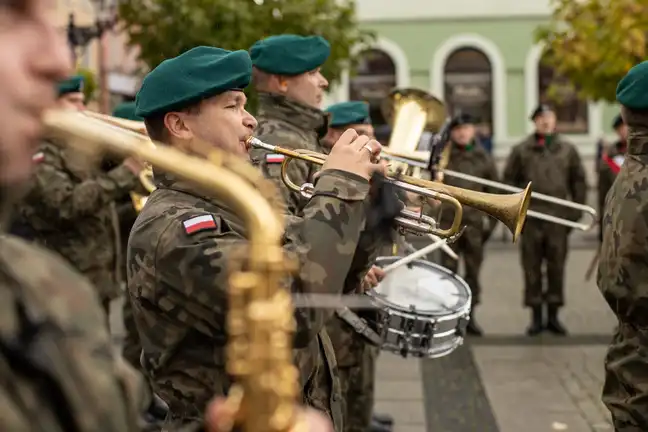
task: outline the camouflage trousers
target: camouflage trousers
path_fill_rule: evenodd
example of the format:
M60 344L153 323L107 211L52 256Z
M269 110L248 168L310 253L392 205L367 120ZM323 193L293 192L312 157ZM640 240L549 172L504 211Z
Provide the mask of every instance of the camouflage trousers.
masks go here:
M484 255L484 234L482 229L468 225L463 233L458 240L450 246L464 262L465 268L465 273L463 277L471 290L472 298L472 305L476 305L480 303L481 293L481 288L479 280L479 275L483 261ZM459 262L450 257L445 253L441 254L440 264L444 267L456 273L458 268Z
M555 306L562 306L564 302L564 269L568 251L568 240L569 228L555 224L531 219L526 221L521 240L521 262L523 267L525 288L524 295L524 305L528 307L539 306L545 302ZM543 264L546 266L547 289L543 291Z
M605 380L602 395L602 399L612 416L615 432L638 432L648 431L648 328L640 329L630 324L620 322L605 357Z
M122 313L123 313L123 321L125 334L122 349L122 355L132 366L138 370L142 370L140 358L142 349L140 340L135 323L132 305L128 298L128 294L127 292L124 301Z
M367 342L363 344L363 348L359 354L359 360L358 364L348 367L339 367L340 379L344 403L344 432L367 432L370 426L374 403L374 395L375 369L379 348Z

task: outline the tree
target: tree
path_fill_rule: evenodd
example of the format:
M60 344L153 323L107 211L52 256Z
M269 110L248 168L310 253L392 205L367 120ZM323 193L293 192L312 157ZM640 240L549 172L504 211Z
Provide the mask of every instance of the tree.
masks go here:
M227 49L247 49L258 40L271 35L287 33L306 35L321 35L331 43L331 56L323 68L323 73L331 83L337 81L345 68L352 66L351 52L352 46L366 44L373 37L370 33L359 29L356 17L354 0L125 0L120 3L119 14L129 39L129 45L139 47L139 59L151 69L165 59L176 56L185 51L199 45L216 46Z
M548 54L543 59L545 65L553 67L557 74L567 79L583 98L614 102L617 83L631 67L645 60L648 52L648 0L552 0L553 12L549 23L538 28L535 35L538 42L544 43Z
M80 67L76 69L76 74L83 75L84 81L83 91L87 102L94 100L95 94L98 86L96 77L93 71L89 69Z

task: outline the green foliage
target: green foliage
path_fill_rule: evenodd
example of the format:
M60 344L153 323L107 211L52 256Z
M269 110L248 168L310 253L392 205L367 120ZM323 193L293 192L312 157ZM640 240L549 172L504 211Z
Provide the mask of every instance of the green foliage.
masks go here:
M552 0L553 12L549 23L536 29L536 41L545 43L548 54L543 60L546 65L553 67L558 75L567 79L583 98L614 102L616 85L631 67L645 60L648 52L648 0Z
M354 0L122 0L119 7L120 16L131 46L140 46L139 60L151 69L167 58L176 56L185 51L199 45L215 46L232 50L247 49L258 40L271 35L289 33L304 35L322 35L332 44L331 56L321 71L333 85L346 67L353 67L351 56L352 47L368 43L372 37L370 33L359 29L356 17Z
M94 99L98 85L97 79L93 71L90 70L90 69L79 67L75 73L84 77L84 86L83 91L87 102L94 100Z

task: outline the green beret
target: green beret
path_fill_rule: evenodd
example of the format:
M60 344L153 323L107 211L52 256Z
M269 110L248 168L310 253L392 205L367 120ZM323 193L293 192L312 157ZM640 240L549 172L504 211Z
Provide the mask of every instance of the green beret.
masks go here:
M648 109L648 61L644 61L630 69L626 75L622 78L617 87L616 92L616 98L619 103L624 106L631 109L640 110Z
M118 105L114 110L112 114L115 117L135 121L143 121L143 118L140 117L136 115L135 116L136 106L135 102L125 102Z
M145 77L136 98L136 115L144 118L185 108L206 99L231 90L241 90L248 86L251 79L252 65L248 52L241 50L234 52L215 47L199 46L183 53L177 57L165 60L149 73Z
M250 55L254 66L259 69L270 74L291 76L298 75L314 70L324 64L330 54L330 43L320 36L303 36L284 34L269 37L256 42L250 49Z
M336 128L356 124L367 124L371 122L369 111L369 106L366 102L356 101L352 101L335 104L330 106L325 111L331 114L331 120L328 126Z
M84 84L84 77L80 75L76 75L59 82L57 88L58 92L58 96L60 97L66 94L73 93L83 92Z

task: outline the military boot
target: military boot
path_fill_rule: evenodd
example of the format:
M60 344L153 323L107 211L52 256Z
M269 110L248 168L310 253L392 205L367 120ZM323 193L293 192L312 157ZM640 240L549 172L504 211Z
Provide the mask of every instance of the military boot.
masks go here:
M552 305L548 305L547 311L548 309L547 324L546 329L553 334L563 336L567 335L567 330L563 324L559 321L558 314L559 307Z
M369 432L392 432L392 428L391 425L387 425L379 422L372 418L371 423L369 427Z
M372 416L372 421L375 422L382 424L386 426L391 427L393 424L393 417L388 414L381 414L373 413Z
M470 319L468 322L466 329L466 333L471 336L474 336L479 337L483 335L483 331L475 319L474 312L474 310L472 310L470 315Z
M528 336L536 336L540 334L544 330L543 321L543 309L541 305L531 307L531 322L526 331Z

